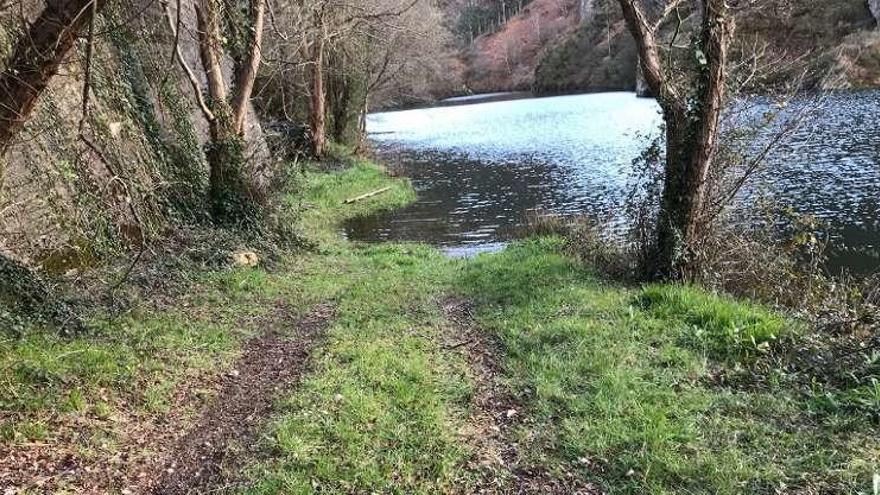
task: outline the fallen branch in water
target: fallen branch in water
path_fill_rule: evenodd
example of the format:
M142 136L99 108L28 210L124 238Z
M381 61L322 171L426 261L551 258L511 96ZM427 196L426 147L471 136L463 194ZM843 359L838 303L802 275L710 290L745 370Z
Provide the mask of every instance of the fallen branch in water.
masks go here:
M349 204L357 202L383 193L391 189L391 187L384 187L384 188L373 191L359 196L347 199L344 202L344 204Z

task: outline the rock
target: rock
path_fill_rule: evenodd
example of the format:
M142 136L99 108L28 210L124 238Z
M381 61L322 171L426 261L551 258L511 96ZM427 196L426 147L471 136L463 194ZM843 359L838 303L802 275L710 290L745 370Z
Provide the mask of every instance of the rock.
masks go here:
M113 122L109 124L109 129L110 133L113 138L118 138L120 137L123 125L122 122Z
M880 0L868 0L868 5L869 9L875 20L880 27Z
M641 66L641 61L639 61L636 68L636 92L637 96L644 98L650 98L654 96L651 91L644 76L644 72Z
M258 254L252 251L246 250L238 251L232 254L232 260L234 265L240 267L254 267L260 264L260 259Z

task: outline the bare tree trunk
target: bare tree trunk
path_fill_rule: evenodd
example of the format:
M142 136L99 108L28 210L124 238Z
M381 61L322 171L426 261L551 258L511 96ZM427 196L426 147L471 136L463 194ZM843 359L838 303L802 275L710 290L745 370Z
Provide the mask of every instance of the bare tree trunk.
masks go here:
M369 112L369 91L365 91L364 94L360 114L359 112L358 127L358 135L356 151L360 152L363 148L367 140L367 119Z
M0 78L0 155L4 155L14 138L24 125L33 109L39 97L57 72L60 65L73 47L77 37L84 27L88 25L95 13L104 6L106 0L48 0L44 9L31 25L26 35L16 44ZM0 184L3 178L2 168L0 168Z
M317 159L323 157L326 151L326 95L324 85L324 38L323 31L316 34L316 39L314 43L310 70L311 76L311 89L309 123L312 145L312 152Z
M234 99L230 103L222 70L223 53L218 0L200 0L196 7L200 58L207 81L207 90L210 98L209 111L203 111L209 122L210 142L207 146L206 155L210 170L210 186L209 195L212 216L216 222L223 224L241 225L251 223L259 212L259 203L249 184L244 172L246 143L243 136L248 105L259 65L265 3L263 0L253 0L251 5L253 34L246 60L240 61L241 70L237 73Z
M261 60L263 31L266 5L266 0L251 0L251 28L253 32L246 58L239 66L241 70L236 74L235 87L236 94L232 102L233 112L233 121L235 132L243 136L250 101Z
M678 88L664 72L655 35L639 0L619 0L625 17L639 49L641 69L648 87L657 97L663 111L666 128L666 159L664 184L657 227L657 234L653 264L654 276L664 279L680 279L686 276L693 246L701 233L708 173L717 152L720 120L724 96L729 44L732 38L733 26L724 0L701 0L702 28L700 43L706 56L704 65L698 68L693 81L694 88ZM689 94L695 95L696 105L689 104Z

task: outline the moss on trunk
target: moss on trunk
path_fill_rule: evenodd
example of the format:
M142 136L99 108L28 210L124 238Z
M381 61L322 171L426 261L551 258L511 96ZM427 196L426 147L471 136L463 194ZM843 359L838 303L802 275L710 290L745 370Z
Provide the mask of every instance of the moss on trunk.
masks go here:
M245 227L254 225L258 218L260 209L258 200L253 193L246 179L244 170L246 162L245 154L246 144L242 137L229 133L223 133L215 138L206 146L206 154L210 169L210 203L212 216L215 222L220 225Z

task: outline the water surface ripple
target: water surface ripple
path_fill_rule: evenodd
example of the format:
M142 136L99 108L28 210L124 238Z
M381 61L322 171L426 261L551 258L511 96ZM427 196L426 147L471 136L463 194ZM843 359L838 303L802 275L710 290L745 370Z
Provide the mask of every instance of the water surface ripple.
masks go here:
M551 211L563 214L587 213L602 218L619 218L619 202L626 192L633 161L659 132L661 121L657 104L653 100L636 98L632 93L608 93L486 102L373 114L368 118L368 132L379 153L411 177L420 197L415 204L396 212L355 220L345 228L349 237L368 241L397 240L426 242L445 247L458 254L495 249L514 236L529 210ZM880 245L880 128L875 122L880 116L880 91L834 93L825 97L820 108L768 158L768 165L752 189L802 213L814 214L827 224L835 245L835 266L845 266L858 271L871 271L877 266L873 250ZM799 104L812 104L814 97L805 97Z

